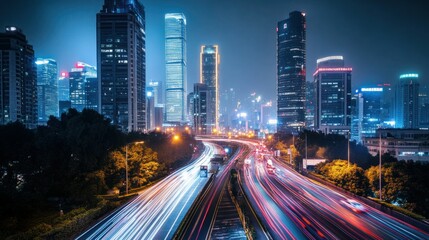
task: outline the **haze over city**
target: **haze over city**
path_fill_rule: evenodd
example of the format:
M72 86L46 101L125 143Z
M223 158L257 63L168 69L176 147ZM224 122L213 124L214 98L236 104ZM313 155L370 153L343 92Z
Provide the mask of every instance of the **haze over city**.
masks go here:
M211 1L189 0L142 1L146 13L147 81L165 81L164 36L164 14L170 12L183 12L187 19L188 92L190 92L193 84L199 80L199 53L201 44L218 44L221 57L219 82L221 89L233 88L240 89L237 93L239 98L243 99L253 92L275 102L276 82L276 23L287 17L290 11L298 10L306 13L307 23L307 81L313 81L312 75L316 68L316 59L333 55L343 55L347 66L353 67L352 85L354 89L365 84L394 83L402 73L413 72L419 73L422 85L428 83L429 75L429 49L426 44L429 40L429 32L425 30L429 21L429 16L425 11L425 2L420 0L408 1L345 1L337 0L319 1L243 0L231 1L223 0ZM35 49L37 57L50 57L57 60L60 71L69 71L76 61L82 61L96 66L95 15L100 11L103 1L67 0L61 1L41 0L36 3L25 0L8 1L2 0L0 4L0 27L16 25L22 28L28 39Z

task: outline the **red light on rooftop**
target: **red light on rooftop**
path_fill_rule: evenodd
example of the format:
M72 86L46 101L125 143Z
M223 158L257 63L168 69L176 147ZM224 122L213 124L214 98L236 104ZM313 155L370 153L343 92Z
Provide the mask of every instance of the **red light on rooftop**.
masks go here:
M67 77L68 75L68 73L66 72L61 72L61 77Z
M75 65L76 68L84 68L84 64L81 62L77 62Z

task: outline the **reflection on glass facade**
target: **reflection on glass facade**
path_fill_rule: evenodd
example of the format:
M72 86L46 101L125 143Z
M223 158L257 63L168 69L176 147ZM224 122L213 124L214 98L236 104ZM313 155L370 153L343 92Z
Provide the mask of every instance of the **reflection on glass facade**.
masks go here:
M0 34L0 92L0 124L6 124L10 122L20 121L28 128L35 128L38 122L37 95L37 70L34 55L34 51L32 45L28 44L26 37L18 27L7 27L5 32Z
M186 90L187 86L186 73L187 69L186 52L186 19L183 13L170 13L165 15L165 53L166 71L165 94L165 114L166 122L173 123L178 123L186 121Z
M419 127L419 90L420 86L418 77L420 75L413 73L409 74L402 74L396 86L396 92L395 97L396 101L395 108L395 114L396 128L409 128L413 129Z
M76 110L81 111L85 108L92 109L98 111L98 89L97 72L95 67L81 62L78 62L75 67L69 73L70 95L71 108L75 108Z
M207 85L207 91L212 92L208 95L207 102L208 100L207 107L208 105L206 120L207 129L207 133L210 133L219 128L219 69L220 57L217 45L205 45L201 47L201 59L200 72L201 70L200 83Z
M352 68L348 68L344 67L344 62L341 56L334 56L321 59L318 60L316 72L314 74L314 82L316 89L315 122L315 129L328 134L331 133L342 134L346 135L350 132L351 118L351 78Z
M278 22L277 31L277 108L278 125L277 132L296 132L302 130L305 125L305 113L306 77L306 22L305 13L295 11L290 13L288 19Z
M57 64L55 60L49 59L37 58L36 64L37 68L37 84L38 106L38 125L45 125L49 119L49 116L58 116L58 89L57 78L58 74L57 69Z
M102 10L97 15L97 67L99 80L100 98L100 112L122 131L144 131L146 127L146 103L145 88L146 84L145 35L145 14L143 5L137 0L105 0Z

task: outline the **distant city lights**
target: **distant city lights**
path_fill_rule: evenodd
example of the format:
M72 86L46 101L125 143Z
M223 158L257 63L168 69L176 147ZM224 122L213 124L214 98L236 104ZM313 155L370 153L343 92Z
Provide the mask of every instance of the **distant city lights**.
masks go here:
M405 78L418 78L419 76L420 75L413 73L409 73L411 74L404 74L400 75L400 79Z

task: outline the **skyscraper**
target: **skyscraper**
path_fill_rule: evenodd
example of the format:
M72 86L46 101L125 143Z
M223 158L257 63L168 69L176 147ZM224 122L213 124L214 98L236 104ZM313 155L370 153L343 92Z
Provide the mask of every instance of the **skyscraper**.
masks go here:
M58 104L58 89L57 76L58 78L57 62L52 59L37 58L36 64L37 68L37 84L38 106L38 124L42 125L46 124L49 119L49 116L58 116L59 107Z
M97 71L95 67L85 63L81 62L77 62L74 68L69 72L70 96L71 108L75 108L76 110L81 111L85 108L94 110L98 111L99 106L98 101L98 88Z
M165 121L172 124L179 124L186 121L186 97L187 81L186 77L187 75L186 46L186 19L183 13L169 13L165 15L165 53L166 71L165 94Z
M62 71L61 75L58 80L58 90L59 110L59 115L68 111L69 108L71 108L70 95L70 86L69 82L68 73ZM98 85L97 88L98 90Z
M210 108L207 110L207 133L210 134L211 132L219 130L219 71L220 57L217 45L201 45L200 70L200 83L207 85L207 91L212 91L208 96L207 102L211 102L206 105Z
M306 84L306 22L305 13L296 11L290 13L288 19L278 22L277 31L277 113L278 123L277 132L295 132L299 131L305 127L305 106Z
M213 127L212 122L209 122L209 120L214 118L212 110L211 109L215 108L211 105L215 103L212 101L214 92L211 87L209 88L207 84L201 83L194 83L193 102L193 122L194 132L199 135L204 135L211 134Z
M357 133L352 132L352 137L360 143L363 137L376 137L376 130L382 126L382 119L383 93L383 87L377 86L373 87L363 87L356 91L357 97L356 105L357 111L356 110L357 128Z
M396 93L395 97L396 101L395 108L395 128L419 128L419 83L418 79L419 75L414 73L410 73L408 74L402 74L396 87Z
M33 47L28 42L25 36L20 29L12 26L6 28L5 32L0 34L0 114L0 124L6 124L10 122L19 121L29 128L36 128L38 120L37 110L37 71L36 67Z
M97 68L99 80L100 102L99 112L109 119L123 131L144 131L146 122L145 109L146 105L145 88L146 84L145 35L145 14L143 5L137 0L105 0L102 10L97 15Z
M320 130L325 133L346 134L350 133L351 119L351 78L352 68L344 67L344 61L342 56L330 56L317 60L317 69L313 76L316 89L315 112L314 121L316 130Z

